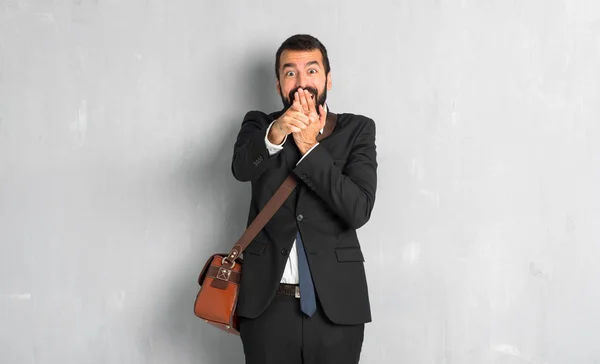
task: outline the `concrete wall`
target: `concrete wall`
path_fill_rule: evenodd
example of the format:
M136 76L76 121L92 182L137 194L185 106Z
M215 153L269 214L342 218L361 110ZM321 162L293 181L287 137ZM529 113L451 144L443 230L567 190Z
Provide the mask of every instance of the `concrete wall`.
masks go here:
M375 119L378 129L379 182L376 206L371 220L359 233L365 252L375 322L367 325L362 363L458 364L577 364L600 363L597 333L600 326L600 229L600 3L595 0L432 0L321 2L162 0L3 0L0 4L0 362L8 364L127 363L243 363L241 342L202 323L192 313L197 273L210 252L226 250L244 229L250 185L236 182L229 171L233 142L245 111L280 109L273 71L274 53L281 42L294 33L310 33L322 39L330 52L334 84L328 101L332 111L362 113Z

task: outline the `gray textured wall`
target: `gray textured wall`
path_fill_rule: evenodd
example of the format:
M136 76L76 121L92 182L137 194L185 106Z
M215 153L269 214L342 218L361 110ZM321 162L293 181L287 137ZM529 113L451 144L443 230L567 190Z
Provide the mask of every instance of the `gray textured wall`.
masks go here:
M226 250L244 229L250 186L234 180L229 170L233 143L244 113L251 108L269 111L280 108L272 69L275 49L289 35L306 31L320 38L330 50L334 79L329 104L333 111L362 113L373 118L378 125L379 189L371 222L358 231L365 251L375 321L367 326L363 355L364 363L459 364L600 364L599 228L600 208L600 3L596 0L416 0L342 3L259 1L143 0L4 0L0 2L0 364L119 363L242 363L240 339L223 334L195 318L192 312L198 270L210 252Z

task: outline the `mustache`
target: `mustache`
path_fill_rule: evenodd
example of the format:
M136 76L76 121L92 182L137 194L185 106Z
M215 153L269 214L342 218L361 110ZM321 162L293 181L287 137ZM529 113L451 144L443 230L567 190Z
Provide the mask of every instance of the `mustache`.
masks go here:
M319 113L319 109L318 106L320 105L324 106L326 101L327 95L327 89L323 88L322 92L320 94L319 90L311 86L304 87L299 87L296 89L291 89L288 95L281 93L281 98L285 112L292 106L295 92L297 92L299 88L303 88L309 92L315 102L317 113Z
M303 88L303 89L308 91L313 95L313 99L316 100L318 99L318 93L317 89L311 86L308 86ZM295 91L296 93L301 87L297 88L299 89L293 89L289 92L288 99L290 104L293 103Z

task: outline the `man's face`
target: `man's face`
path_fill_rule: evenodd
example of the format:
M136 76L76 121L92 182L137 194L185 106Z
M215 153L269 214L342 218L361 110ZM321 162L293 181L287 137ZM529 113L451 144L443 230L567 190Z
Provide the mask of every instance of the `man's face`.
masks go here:
M315 49L310 51L298 51L286 50L281 53L280 60L279 79L277 82L277 90L286 109L290 107L294 100L294 93L300 88L308 90L316 98L317 102L316 106L318 112L318 105L324 105L327 94L327 90L331 90L331 74L326 75L321 53L319 49Z

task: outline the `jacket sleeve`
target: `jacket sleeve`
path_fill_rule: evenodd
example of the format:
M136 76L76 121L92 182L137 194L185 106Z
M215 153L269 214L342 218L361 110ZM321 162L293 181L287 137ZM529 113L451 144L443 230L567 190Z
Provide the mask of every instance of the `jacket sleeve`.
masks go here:
M364 124L358 135L352 144L350 153L344 166L335 166L333 158L326 148L319 146L315 147L293 171L300 179L330 206L350 227L357 229L365 224L369 219L374 205L377 181L377 168L375 139L376 131L375 123L371 119L365 118Z
M262 173L272 166L278 154L271 156L270 155L265 142L265 136L270 123L267 116L263 113L258 111L251 111L246 114L244 118L234 146L234 150L231 167L234 177L240 181L251 181L260 177Z

